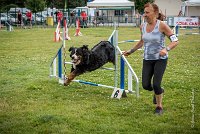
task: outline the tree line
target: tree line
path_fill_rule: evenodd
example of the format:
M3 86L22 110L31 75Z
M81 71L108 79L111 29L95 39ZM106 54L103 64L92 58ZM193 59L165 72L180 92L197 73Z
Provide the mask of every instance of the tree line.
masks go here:
M4 12L9 10L10 8L17 7L25 7L29 9L33 12L37 12L42 11L46 8L48 7L52 8L63 9L79 7L82 7L87 5L87 1L93 1L91 0L0 0L0 12ZM135 9L140 13L144 12L143 11L143 6L148 2L154 2L154 0L129 0L135 2Z

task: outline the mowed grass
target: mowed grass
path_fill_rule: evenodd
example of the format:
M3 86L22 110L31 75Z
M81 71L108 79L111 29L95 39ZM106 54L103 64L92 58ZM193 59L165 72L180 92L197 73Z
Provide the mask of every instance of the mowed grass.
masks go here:
M0 31L0 111L0 133L18 134L35 133L56 133L62 133L69 134L73 133L82 134L87 133L126 134L142 133L146 134L150 133L154 134L171 133L200 133L200 90L199 74L200 56L200 35L181 35L179 38L180 43L177 48L169 52L168 66L163 79L163 85L165 92L163 101L164 109L164 115L158 116L153 113L155 107L152 103L152 97L153 93L143 90L141 84L142 56L143 51L138 51L127 58L140 80L140 96L137 100L135 94L128 94L128 98L116 99L111 99L112 89L97 87L75 83L65 87L59 84L57 79L49 77L49 66L58 49L61 45L61 42L53 42L54 28L49 28L45 29L39 28L31 29L16 29L12 32ZM102 40L107 40L114 29L111 27L99 27L95 28L80 29L84 36L74 37L75 29L70 27L69 32L72 40L66 42L66 49L71 46L80 46L86 43L90 48ZM114 72L105 70L100 69L77 77L79 79L114 86ZM119 40L140 39L139 28L129 27L119 27ZM122 50L128 50L134 43L119 44ZM106 66L112 67L111 63ZM67 67L69 72L70 66Z

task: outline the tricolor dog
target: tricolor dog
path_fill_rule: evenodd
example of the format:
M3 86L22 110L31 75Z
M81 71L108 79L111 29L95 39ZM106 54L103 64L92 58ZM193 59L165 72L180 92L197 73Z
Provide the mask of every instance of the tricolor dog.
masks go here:
M87 45L84 45L81 47L80 48L72 47L69 48L69 52L71 52L70 56L73 64L71 70L70 74L68 75L66 80L64 81L64 85L69 85L69 84L75 77L80 75L86 72L90 72L95 70L101 67L105 64L109 62L113 62L111 63L115 64L115 49L113 45L108 41L101 41L90 50L89 50Z

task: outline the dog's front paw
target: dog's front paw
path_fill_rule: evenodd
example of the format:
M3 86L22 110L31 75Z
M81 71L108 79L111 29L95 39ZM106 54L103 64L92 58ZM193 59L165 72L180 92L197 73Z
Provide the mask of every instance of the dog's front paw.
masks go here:
M69 84L68 83L64 83L64 86L68 86Z
M64 86L67 86L71 83L68 81L68 79L64 81Z

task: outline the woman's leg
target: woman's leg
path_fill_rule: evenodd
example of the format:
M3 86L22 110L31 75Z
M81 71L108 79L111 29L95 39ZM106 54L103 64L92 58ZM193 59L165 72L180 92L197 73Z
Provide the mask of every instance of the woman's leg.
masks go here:
M143 64L142 75L142 85L145 90L152 91L153 89L151 82L154 71L154 61L148 60L143 60Z
M161 84L162 80L167 64L167 59L162 59L164 60L158 60L155 64L154 71L153 86L154 91L156 96L157 107L161 107L162 109L162 97L163 89L161 88Z

